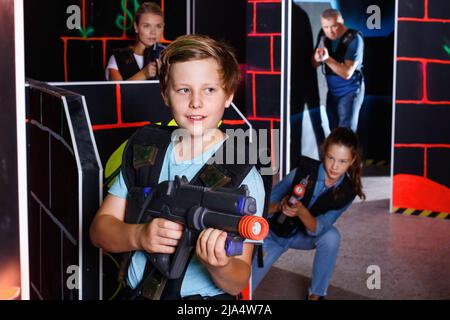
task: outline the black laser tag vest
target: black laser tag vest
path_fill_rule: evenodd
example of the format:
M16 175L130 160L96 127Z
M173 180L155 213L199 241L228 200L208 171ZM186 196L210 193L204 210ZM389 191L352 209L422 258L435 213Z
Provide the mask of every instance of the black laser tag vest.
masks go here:
M323 30L320 31L318 35L317 46L319 43L321 38L324 37L324 45L328 51L330 56L340 63L344 63L347 50L350 43L358 34L362 37L362 33L360 31L353 29L347 29L347 31L341 36L339 44L335 52L333 52L331 40L327 38L324 34ZM332 69L325 64L326 75L337 75ZM354 72L360 72L358 69Z
M341 209L353 201L356 196L355 189L350 179L345 174L343 181L337 186L329 189L318 198L309 211L314 217L324 214L329 211ZM302 157L299 162L295 176L290 190L303 179L309 177L308 182L304 196L301 201L304 206L308 208L312 197L317 180L320 162L316 160L306 157ZM269 219L270 229L279 236L284 237L288 237L292 236L298 231L304 231L307 229L298 217L287 217L282 225L277 222L278 216L283 213L277 212Z
M138 65L136 61L131 47L124 48L120 48L113 51L114 56L121 75L124 80L128 79L134 75L141 70ZM144 52L144 66L146 66L149 62L154 61L159 58L161 52L165 47L161 45L157 44L156 45L146 49ZM156 79L156 77L152 79Z
M179 127L169 127L153 125L148 125L138 130L129 140L124 152L122 170L123 176L128 189L127 206L125 218L125 222L134 224L139 222L139 214L147 195L148 187L155 187L158 183L159 177L167 149L171 141L171 133ZM233 188L238 187L250 171L255 166L247 161L243 164L205 164L199 171L191 181L190 184L206 187L219 186ZM180 294L181 286L189 261L182 275L179 279L168 280L160 299L180 299ZM225 141L215 154L219 152L223 152L223 159L226 159L228 145ZM265 182L266 195L264 212L266 212L270 190ZM146 269L151 268L153 272L159 272L148 263ZM243 150L237 150L233 153L235 158L235 162L239 152ZM125 262L126 268L121 271L128 270L129 261ZM248 143L245 152L246 157L248 157ZM144 274L144 279L148 274L148 269ZM222 181L218 186L217 181ZM234 144L229 143L233 148ZM137 290L142 289L138 286Z

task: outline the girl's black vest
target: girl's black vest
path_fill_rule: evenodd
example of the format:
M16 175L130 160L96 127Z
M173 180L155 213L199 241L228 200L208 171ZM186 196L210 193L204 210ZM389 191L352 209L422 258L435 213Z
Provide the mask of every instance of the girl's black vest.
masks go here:
M113 52L120 73L125 81L130 78L141 70L138 65L134 57L134 53L132 47L128 47L124 48L115 49ZM158 44L146 49L144 52L144 67L150 62L154 61L160 57L160 53L164 48L164 46ZM156 77L152 79L156 79Z
M324 214L329 211L341 209L353 201L356 196L354 185L346 174L343 180L339 185L329 189L318 198L309 211L314 217ZM312 197L317 180L320 162L316 160L306 157L301 157L291 188L292 191L294 186L300 183L301 180L308 177L308 182L305 193L301 201L304 206L308 208ZM282 224L277 222L279 216L282 212L277 212L269 220L270 228L274 233L281 237L291 237L298 231L305 231L306 229L304 225L298 217L293 218L287 217Z

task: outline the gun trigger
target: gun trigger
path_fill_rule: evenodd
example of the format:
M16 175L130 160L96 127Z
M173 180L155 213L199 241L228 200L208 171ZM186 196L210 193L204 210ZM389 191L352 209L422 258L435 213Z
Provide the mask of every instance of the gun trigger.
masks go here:
M189 184L189 182L186 176L183 175L181 178L181 182L182 186L184 184Z
M163 216L164 218L164 215L170 216L171 215L171 211L169 207L170 206L168 206L165 204L163 204L161 208L161 213Z

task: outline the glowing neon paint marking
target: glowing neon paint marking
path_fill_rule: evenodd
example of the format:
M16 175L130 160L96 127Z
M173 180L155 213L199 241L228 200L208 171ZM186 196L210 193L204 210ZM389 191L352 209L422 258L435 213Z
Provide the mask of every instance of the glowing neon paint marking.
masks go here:
M130 12L127 5L128 0L122 0L121 5L124 12L124 16L120 15L116 18L116 25L119 29L124 30L128 30L133 27L134 20L134 16L138 9L140 5L138 1L134 0L134 13ZM127 22L131 23L127 27Z
M94 32L94 28L90 26L91 27L89 27L85 30L82 28L80 28L79 33L80 31L80 35L84 38L87 38L91 36Z
M450 48L446 45L443 46L443 47L446 52L446 53L450 55Z

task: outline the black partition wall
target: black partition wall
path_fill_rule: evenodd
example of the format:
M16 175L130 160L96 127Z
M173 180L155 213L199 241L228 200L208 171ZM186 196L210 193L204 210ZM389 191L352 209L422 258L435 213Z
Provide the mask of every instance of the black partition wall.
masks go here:
M450 117L450 95L446 78L450 69L448 38L450 31L450 2L445 0L398 1L398 9L396 69L396 91L394 115L395 121L393 148L393 188L392 211L401 214L426 216L441 219L450 219L450 143L449 121Z
M26 206L21 205L21 201L25 202L26 196L26 185L21 185L20 177L26 178L23 173L24 169L20 164L23 159L23 153L25 148L23 110L23 99L20 95L23 84L23 75L17 72L16 63L20 66L23 62L20 56L15 55L22 49L17 41L18 36L15 31L15 12L21 13L20 6L12 0L4 0L0 6L0 50L2 54L2 63L0 63L0 106L1 110L0 121L0 242L0 300L27 299L29 294L26 281L28 267L24 234L26 237L26 220L20 219L26 216ZM20 233L20 223L24 232Z
M29 79L29 87L27 91L28 109L27 122L28 140L29 231L30 271L31 299L99 299L101 292L100 259L99 250L93 247L89 239L89 227L102 199L102 168L96 147L84 99L81 95Z

